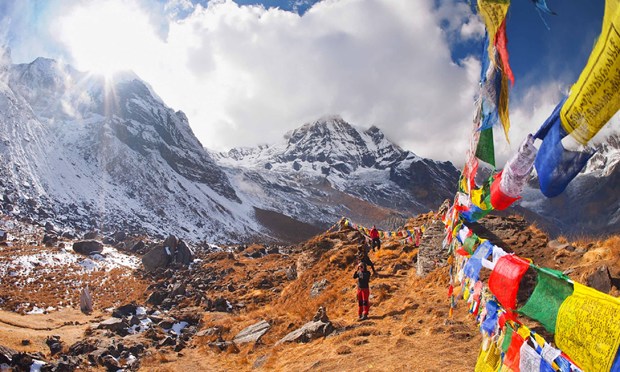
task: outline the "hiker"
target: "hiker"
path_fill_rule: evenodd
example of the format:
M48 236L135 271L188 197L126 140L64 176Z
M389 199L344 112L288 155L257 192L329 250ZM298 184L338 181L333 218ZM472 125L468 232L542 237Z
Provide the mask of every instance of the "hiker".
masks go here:
M360 263L357 268L357 270L354 274L352 278L357 279L357 289L358 311L358 320L364 320L368 319L369 305L369 287L370 273L367 269L365 263Z
M380 248L381 242L378 231L375 226L376 225L373 225L371 230L370 231L371 244L371 248L374 250L379 250Z
M373 275L377 275L373 262L370 259L368 255L369 250L368 249L368 245L364 243L358 247L357 257L358 261L358 264L362 263L372 268L373 274Z

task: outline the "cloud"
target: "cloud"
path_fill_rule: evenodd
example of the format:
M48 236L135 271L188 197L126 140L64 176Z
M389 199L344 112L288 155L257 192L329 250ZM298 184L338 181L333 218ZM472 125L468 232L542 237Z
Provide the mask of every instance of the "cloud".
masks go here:
M311 7L304 15L260 6L240 6L230 0L212 1L205 7L180 0L157 2L150 0L105 0L107 4L122 4L132 11L133 24L140 25L139 34L131 35L132 30L113 33L118 41L105 44L120 65L124 62L153 87L169 106L185 111L196 135L206 147L216 150L281 141L283 133L327 114L338 114L351 123L365 128L376 124L391 140L421 156L462 163L471 129L480 66L477 57L467 57L455 64L451 55L451 44L480 36L480 24L463 2L423 0L324 0ZM66 27L72 20L71 15L88 8L100 9L100 2L76 0L50 3L56 7L47 10L35 35L42 40L24 37L29 54L34 50L53 58L60 54L74 64L87 66L94 52L85 52L84 40L71 35L81 31ZM101 23L114 27L119 16L103 11L97 13ZM59 35L50 31L62 25L66 28ZM45 43L56 46L53 50L43 47Z
M479 64L472 58L457 65L452 61L446 33L437 26L442 16L436 13L432 1L342 0L319 2L302 17L294 13L257 6L239 6L231 1L212 3L206 8L198 7L188 17L170 24L167 39L168 56L175 50L179 64L165 76L145 76L168 103L187 112L191 124L198 137L207 147L220 150L236 146L248 146L279 141L285 132L326 114L339 114L351 123L364 127L375 124L400 145L421 155L443 160L463 158L467 133L470 128Z

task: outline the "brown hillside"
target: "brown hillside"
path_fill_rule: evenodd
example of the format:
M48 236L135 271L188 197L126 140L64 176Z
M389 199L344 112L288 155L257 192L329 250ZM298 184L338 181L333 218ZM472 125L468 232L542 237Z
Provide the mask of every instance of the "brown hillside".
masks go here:
M53 274L56 284L37 278L37 269L30 273L39 286L22 285L18 291L6 284L16 280L7 273L1 277L0 345L28 353L39 352L47 362L56 363L69 356L82 369L102 369L110 359L93 357L97 350L81 354L70 353L70 346L79 341L117 353L118 366L147 371L212 370L240 371L247 370L354 370L473 371L481 340L478 330L461 300L452 319L448 318L448 275L446 267L439 267L422 279L416 275L417 248L397 238L384 240L381 250L369 254L380 274L371 279L370 319L358 322L354 272L356 250L362 238L356 230L327 232L298 245L278 249L260 245L232 247L230 252L196 253L200 260L188 268L177 266L151 273L128 269L90 274L88 278L109 278L94 280L91 285L96 290L94 315L83 315L77 308L77 286L70 287L64 274L72 279L70 270L55 270ZM586 283L595 271L605 266L610 274L612 283L611 294L617 296L620 273L620 236L603 241L549 241L545 234L519 217L491 217L469 227L480 235L505 248L532 259L536 264L562 270L575 280ZM96 329L100 321L110 318L112 308L133 302L144 306L150 318L155 319L149 330L133 335L122 335L122 331ZM335 330L327 336L304 343L275 344L282 338L311 320L320 306L325 308ZM231 342L241 330L262 320L268 321L271 327L258 342L239 344ZM14 259L20 250L51 250L59 248L13 244L13 247L0 247L0 263ZM16 315L14 310L59 305L60 301L71 306L39 315ZM55 334L63 341L63 352L52 356L44 340ZM169 340L170 330L163 324L186 321L189 326L174 340ZM409 220L407 228L427 224L434 215L428 214ZM137 350L142 346L135 363L123 350ZM162 294L166 299L158 304L152 303L153 293ZM30 339L30 345L21 345L24 338ZM42 276L53 275L42 271Z

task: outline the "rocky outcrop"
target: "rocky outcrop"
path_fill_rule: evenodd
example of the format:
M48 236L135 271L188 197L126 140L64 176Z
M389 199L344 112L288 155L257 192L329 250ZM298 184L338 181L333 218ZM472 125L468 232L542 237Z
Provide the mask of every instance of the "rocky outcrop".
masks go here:
M244 329L238 334L237 334L233 340L237 344L241 344L254 342L258 342L263 335L268 332L271 327L271 325L266 321L263 320L259 322L248 327Z
M147 272L151 272L159 268L165 268L175 262L186 266L193 262L194 254L192 250L183 240L179 240L176 236L170 235L162 244L155 247L145 254L142 259L143 266Z
M423 277L436 268L446 264L448 254L442 245L445 234L444 235L445 228L443 224L440 220L434 220L427 228L421 241L417 257L417 275Z
M73 243L73 250L78 253L85 255L89 255L97 253L101 253L103 250L103 244L96 240L85 240L81 241Z

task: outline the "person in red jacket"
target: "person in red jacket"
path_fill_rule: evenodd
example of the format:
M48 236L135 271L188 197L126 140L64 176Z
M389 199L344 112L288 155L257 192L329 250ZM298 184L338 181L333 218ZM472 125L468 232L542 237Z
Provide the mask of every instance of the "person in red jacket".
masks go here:
M352 278L357 279L357 289L358 311L358 320L364 320L368 319L369 305L369 287L370 273L367 269L365 263L361 263L357 266L357 270L354 274Z
M371 247L374 251L376 247L376 250L380 249L381 242L378 231L374 225L370 231Z

